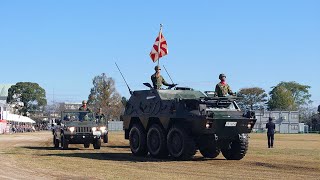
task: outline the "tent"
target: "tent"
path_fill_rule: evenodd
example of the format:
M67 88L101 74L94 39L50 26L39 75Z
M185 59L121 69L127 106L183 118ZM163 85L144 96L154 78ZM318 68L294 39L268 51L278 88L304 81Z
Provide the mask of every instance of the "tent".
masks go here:
M2 118L5 120L14 122L23 123L35 123L35 121L28 117L14 114L12 114L7 111L3 111Z

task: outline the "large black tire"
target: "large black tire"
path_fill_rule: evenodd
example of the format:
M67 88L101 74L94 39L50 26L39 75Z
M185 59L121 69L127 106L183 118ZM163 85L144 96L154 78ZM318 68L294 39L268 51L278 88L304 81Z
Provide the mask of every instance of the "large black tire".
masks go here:
M97 139L94 143L93 145L94 149L100 149L101 147L101 139Z
M202 157L211 158L215 158L220 154L220 150L214 136L208 135L209 136L204 136L200 137L199 142L199 147L200 153L204 156Z
M130 148L132 152L135 156L146 156L148 152L147 149L146 137L146 133L142 126L138 124L134 124L131 129L129 133Z
M56 139L56 134L55 136L54 134L53 139L54 148L59 148L60 143L58 139Z
M163 128L156 124L153 124L149 129L147 135L147 144L148 150L151 156L158 158L163 158L168 156L167 144L166 139L166 134Z
M61 140L61 145L63 149L68 149L69 143L69 142L66 138L65 140L65 136L63 134Z
M230 144L226 147L221 149L221 151L224 157L228 160L240 160L245 156L248 149L248 143L249 145L248 138L247 134L243 134L242 138L233 141L229 143Z
M169 153L171 157L177 160L187 160L192 159L196 152L196 145L194 139L188 134L184 128L180 126L176 125L172 126L168 133L167 138L167 146Z
M84 148L89 148L90 147L90 143L85 143L84 146Z

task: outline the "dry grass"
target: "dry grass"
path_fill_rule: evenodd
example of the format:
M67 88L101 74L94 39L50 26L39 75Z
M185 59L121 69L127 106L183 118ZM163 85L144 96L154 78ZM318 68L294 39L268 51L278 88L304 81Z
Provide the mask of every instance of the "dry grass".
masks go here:
M5 167L0 170L0 179L11 177L19 179L119 179L224 179L320 179L320 135L283 135L277 134L275 137L275 149L267 149L266 134L251 134L249 152L243 160L237 161L226 161L221 154L215 159L204 159L198 152L192 161L172 161L169 159L162 160L154 159L150 157L142 158L132 156L128 145L128 141L123 139L123 133L115 132L110 134L110 143L106 145L99 150L93 150L92 146L88 150L79 145L71 145L72 150L59 150L53 149L51 140L52 135L48 132L0 136L0 166Z

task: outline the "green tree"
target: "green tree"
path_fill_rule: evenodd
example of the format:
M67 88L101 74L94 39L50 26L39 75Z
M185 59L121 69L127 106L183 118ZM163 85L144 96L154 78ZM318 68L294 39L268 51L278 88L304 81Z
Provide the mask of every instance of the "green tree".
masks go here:
M267 101L267 93L261 88L257 87L254 87L250 88L241 88L237 95L243 98L239 101L239 105L240 105L242 109L248 109L255 110L264 108Z
M94 111L97 111L98 108L102 108L102 112L105 114L108 119L108 120L119 119L124 107L121 101L122 100L120 94L116 91L115 84L114 80L110 77L107 77L105 73L101 73L103 74L94 77L93 80L93 86L90 91L90 94L88 98L88 103L91 108L92 106Z
M290 91L283 86L277 86L275 87L274 87L270 93L269 93L271 97L268 103L268 106L270 110L282 110L280 111L286 110L290 111L295 110L297 110L297 107L294 101L293 95L292 95L291 91Z
M7 103L10 104L15 105L15 108L18 108L19 113L22 113L23 115L27 115L27 111L28 112L32 114L36 111L42 111L44 107L47 103L45 90L36 83L28 82L19 82L9 88L8 91Z
M293 81L289 81L291 82L281 82L276 86L282 86L284 87L291 92L295 103L297 106L299 108L303 106L305 106L313 102L311 100L310 101L311 95L309 92L309 90L311 87L307 85L303 85Z

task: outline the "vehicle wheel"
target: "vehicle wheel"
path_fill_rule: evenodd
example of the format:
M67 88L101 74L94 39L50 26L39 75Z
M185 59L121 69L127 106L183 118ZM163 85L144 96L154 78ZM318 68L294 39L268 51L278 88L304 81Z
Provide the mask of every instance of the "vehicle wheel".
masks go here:
M108 143L108 134L105 134L103 137L103 141L104 143Z
M130 131L129 135L130 147L131 150L134 155L139 156L143 156L147 155L148 151L147 152L146 138L146 134L142 126L138 124L134 124Z
M248 149L248 138L247 134L243 134L242 136L243 138L230 142L228 146L226 148L222 148L221 151L224 157L228 160L241 160L245 155Z
M60 144L58 139L56 139L56 134L55 136L54 134L53 139L54 148L59 148L59 146Z
M84 146L84 148L89 148L90 147L90 143L85 143Z
M148 132L147 135L147 145L149 153L154 157L159 158L167 157L168 155L167 145L166 139L166 135L163 129L159 125L155 124L150 127Z
M214 136L201 136L199 140L199 147L200 153L204 156L202 157L211 158L215 158L220 154L220 150L218 146L217 145L217 141L216 141Z
M179 126L174 125L169 131L168 135L167 136L167 146L169 153L174 159L181 160L188 160L192 158L196 152L196 146L194 140L190 135L186 133L185 129Z
M65 138L64 134L63 136L62 134L61 144L63 149L68 149L69 141L66 139Z
M100 149L101 145L101 139L98 139L94 142L93 147L94 145L94 149Z

